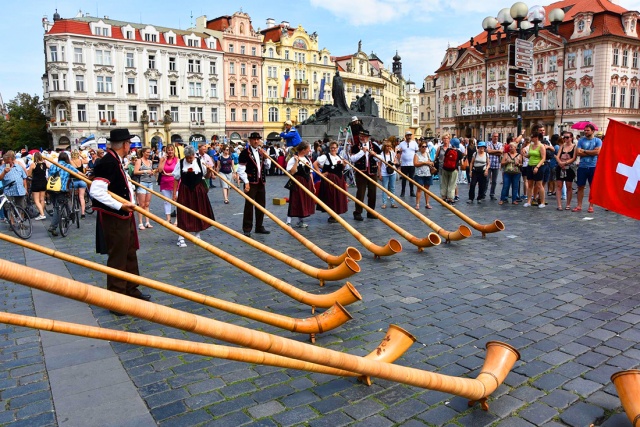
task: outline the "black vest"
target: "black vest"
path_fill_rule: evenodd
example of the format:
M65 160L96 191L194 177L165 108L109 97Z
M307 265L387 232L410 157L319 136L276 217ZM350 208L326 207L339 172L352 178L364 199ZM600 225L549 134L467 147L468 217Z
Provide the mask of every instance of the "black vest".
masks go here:
M239 159L239 164L242 164L246 166L246 171L248 180L250 184L256 184L260 182L265 183L266 179L263 154L261 152L259 156L262 162L260 174L251 148L248 149L244 149L240 154Z
M131 196L127 179L121 164L117 153L110 148L95 166L94 171L95 180L102 179L108 181L108 190L130 202ZM94 199L93 202L93 209L123 218L128 218L132 216L132 212L128 212L120 210L117 211L109 207Z

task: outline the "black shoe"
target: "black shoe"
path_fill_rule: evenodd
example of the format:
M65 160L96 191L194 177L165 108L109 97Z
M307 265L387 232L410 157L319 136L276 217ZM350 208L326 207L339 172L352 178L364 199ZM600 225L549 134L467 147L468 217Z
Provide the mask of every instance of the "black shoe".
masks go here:
M126 314L118 312L111 310L109 310L110 313L116 316L121 317L126 316Z
M367 218L370 219L377 219L377 217L371 214L367 214Z
M474 200L473 202L473 199L471 199L467 201L467 204L473 204Z
M85 219L86 217L83 213L81 216L81 219Z
M416 197L415 193L411 193L410 196L410 197L414 197L415 198Z
M405 193L403 191L400 195L400 197L405 197Z
M496 201L496 197L492 195L490 195L490 200L494 201L495 199Z
M57 230L54 228L49 228L48 231L50 233L54 236L58 236L59 235Z
M148 301L152 298L151 297L149 294L145 294L139 291L137 291L137 292L131 295L128 295L134 298L146 301Z
M243 234L248 237L252 236L251 235L251 232L249 231L244 231L243 229Z
M358 214L354 213L353 216L354 220L358 221L362 221L364 220L361 214Z
M329 217L328 220L329 223L338 223L338 222L335 218L331 217Z
M255 233L260 234L270 234L270 231L267 230L263 227L259 228L258 227L255 231Z
M459 196L455 196L454 199L454 201L459 201Z
M177 213L175 209L174 212L173 210L170 216L173 217L177 217Z

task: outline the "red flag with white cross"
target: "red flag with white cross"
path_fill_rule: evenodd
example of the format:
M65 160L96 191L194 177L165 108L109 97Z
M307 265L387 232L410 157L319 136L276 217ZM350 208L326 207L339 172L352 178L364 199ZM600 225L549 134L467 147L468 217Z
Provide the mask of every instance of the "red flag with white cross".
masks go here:
M610 120L602 147L599 153L592 187L590 189L589 202L626 216L640 220L640 128L627 125L614 120Z

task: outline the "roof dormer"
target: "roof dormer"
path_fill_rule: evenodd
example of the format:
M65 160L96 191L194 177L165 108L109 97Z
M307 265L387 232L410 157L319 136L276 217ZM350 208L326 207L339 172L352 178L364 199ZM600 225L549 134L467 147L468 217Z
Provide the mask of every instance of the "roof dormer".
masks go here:
M624 31L627 36L634 37L638 37L637 27L637 23L639 15L637 11L630 11L622 14L622 23Z
M131 40L135 40L135 29L136 28L132 27L129 23L121 28L122 34L125 39Z
M183 36L183 37L185 45L189 47L201 47L201 38L193 33L186 35Z
M90 23L91 33L96 36L109 37L111 37L111 25L105 23L101 20L98 20L100 21Z
M140 30L141 36L143 40L143 41L150 42L158 42L159 40L159 33L154 26L148 25L144 28L144 29Z
M165 39L166 43L172 45L176 45L177 41L177 37L175 32L171 30L169 30L163 34Z
M574 29L573 33L569 39L574 39L588 36L592 33L591 27L593 20L593 12L583 12L575 15L573 20L574 24Z
M216 50L218 49L218 45L217 40L215 37L211 36L205 40L206 45L209 49Z

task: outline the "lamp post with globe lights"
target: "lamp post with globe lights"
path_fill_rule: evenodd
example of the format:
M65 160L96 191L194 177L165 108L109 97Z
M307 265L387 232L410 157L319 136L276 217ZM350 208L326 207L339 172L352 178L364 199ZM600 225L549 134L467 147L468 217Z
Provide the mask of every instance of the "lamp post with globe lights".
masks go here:
M533 46L524 43L532 33L537 37L539 29L548 29L557 35L559 25L564 19L564 10L557 8L552 10L549 14L550 27L544 26L546 12L543 7L537 5L530 8L523 2L516 2L509 8L504 8L499 11L497 17L486 17L482 22L483 31L487 31L488 47L490 47L492 33L499 31L498 24L507 39L516 34L516 49L510 49L509 60L509 93L517 92L518 103L517 116L517 131L519 136L522 132L522 104L523 90L528 87L530 78L527 69L533 69ZM525 68L521 65L530 63L530 67ZM517 47L518 43L522 44L521 48ZM498 33L498 39L503 37Z

